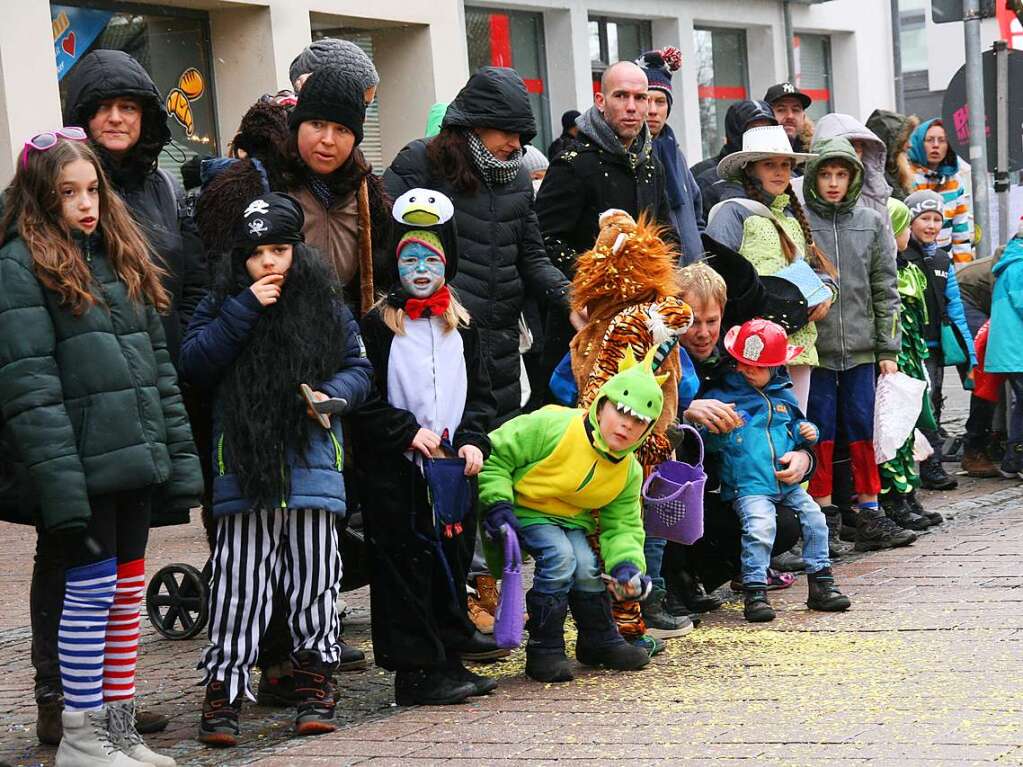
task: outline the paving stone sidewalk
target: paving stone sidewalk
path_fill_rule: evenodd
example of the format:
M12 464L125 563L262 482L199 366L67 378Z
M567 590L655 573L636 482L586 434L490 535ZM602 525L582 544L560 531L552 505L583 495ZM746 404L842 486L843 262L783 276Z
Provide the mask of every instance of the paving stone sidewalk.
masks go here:
M202 641L169 641L159 637L146 620L138 683L143 704L172 716L167 732L148 738L152 746L176 757L180 765L407 765L568 764L863 765L1023 764L1023 483L962 478L958 491L924 495L926 504L945 513L949 521L908 548L854 557L835 567L839 583L855 602L852 611L838 616L807 612L804 579L772 597L780 618L768 626L745 624L737 598L709 616L694 634L668 643L668 650L641 673L621 674L580 669L575 683L547 686L524 679L522 652L486 670L502 678L496 694L459 707L398 709L391 705L391 675L377 669L340 675L339 732L316 738L292 738L290 712L248 706L243 714L244 742L237 750L217 751L202 748L192 739L201 695L194 667ZM0 762L21 765L52 765L53 749L36 746L29 655L28 587L34 536L31 530L4 525L5 555L0 565ZM148 573L172 561L203 566L205 543L199 523L190 526L153 530ZM350 607L345 639L369 651L366 589L344 595Z

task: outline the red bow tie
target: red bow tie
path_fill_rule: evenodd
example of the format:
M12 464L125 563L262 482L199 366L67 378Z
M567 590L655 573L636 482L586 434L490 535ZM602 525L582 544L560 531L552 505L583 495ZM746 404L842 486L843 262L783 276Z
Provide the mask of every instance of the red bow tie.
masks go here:
M442 316L447 310L450 304L450 293L446 285L427 298L421 299L411 297L406 300L404 310L411 319L415 320L425 316Z

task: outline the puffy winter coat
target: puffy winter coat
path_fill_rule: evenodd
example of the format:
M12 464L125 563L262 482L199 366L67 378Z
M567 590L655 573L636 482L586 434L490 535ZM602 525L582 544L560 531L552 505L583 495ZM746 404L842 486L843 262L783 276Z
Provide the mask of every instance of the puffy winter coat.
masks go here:
M551 263L545 250L533 205L533 191L528 172L523 167L509 183L489 186L480 175L478 191L470 194L457 189L431 167L427 157L427 141L422 139L411 142L399 153L384 175L385 186L393 199L415 187L436 189L453 201L459 244L458 274L452 282L479 332L482 354L487 363L497 407L497 424L515 415L520 407L520 366L518 321L527 288L567 316L567 280ZM514 71L492 67L480 70L450 105L444 119L444 127L491 127L519 133L524 143L535 132L526 89Z
M971 194L959 165L960 159L950 147L941 164L934 170L928 168L924 143L927 130L936 123L941 124L940 120L930 120L922 123L913 131L910 141L909 157L914 173L913 191L924 189L935 191L942 196L944 203L944 221L937 240L939 248L948 249L955 262L970 261L974 256L973 242L974 224Z
M123 52L103 49L91 52L78 63L66 77L67 97L64 112L65 124L86 128L102 100L122 96L137 99L142 107L142 127L139 141L129 153L128 161L118 165L100 146L94 144L116 191L127 206L158 258L158 263L167 272L163 284L171 296L171 310L162 318L172 362L177 365L181 340L193 312L208 288L209 278L202 244L191 220L184 211L184 191L170 175L157 167L157 157L171 138L164 101L149 75L137 61Z
M838 296L825 318L816 322L818 335L816 345L820 367L840 371L882 360L896 360L900 349L899 314L900 300L897 288L896 245L891 234L888 216L859 204L864 169L851 144L844 138L815 140L814 150L819 156L807 162L805 175L806 215L816 244L834 264L838 272ZM820 196L817 189L817 175L821 164L840 158L857 169L845 198L838 204L829 202ZM874 170L880 172L883 162Z
M721 496L723 501L731 501L740 496L780 494L782 487L773 472L782 468L778 461L784 454L810 445L799 433L799 426L806 421L799 409L789 378L784 372L777 372L763 389L755 389L735 370L725 375L720 387L708 390L702 397L736 405L735 409L743 415L744 425L726 434L713 434L703 429L704 446L708 452L719 454L720 462Z
M198 307L182 345L181 365L183 378L206 389L214 389L239 353L260 316L262 307L250 289L246 289L218 304L213 295L208 296ZM332 418L330 430L317 428L311 431L309 445L303 457L290 452L287 456L290 480L290 495L280 503L289 508L316 508L343 515L347 512L343 475L344 451L340 419ZM327 382L309 382L313 388L331 397L347 399L350 409L358 409L368 398L371 391L372 368L363 351L357 323L349 310L344 307L345 337L338 340L345 344L345 359L342 368ZM214 395L213 464L215 474L213 492L213 515L218 516L251 511L254 503L244 496L237 475L231 471L231 443L225 437L221 421L222 403L218 395Z
M101 235L78 239L104 305L92 306L75 317L56 293L44 288L34 273L33 260L23 241L15 236L0 251L0 405L3 414L0 441L0 517L10 521L38 523L50 531L82 530L91 516L89 496L161 486L164 509L185 510L197 505L203 487L199 462L159 316L151 306L134 303L105 256Z
M1023 345L1019 342L1023 335L1023 237L1018 236L1009 241L1001 258L992 270L995 276L995 285L992 298L990 327L985 364L987 372L1023 373Z

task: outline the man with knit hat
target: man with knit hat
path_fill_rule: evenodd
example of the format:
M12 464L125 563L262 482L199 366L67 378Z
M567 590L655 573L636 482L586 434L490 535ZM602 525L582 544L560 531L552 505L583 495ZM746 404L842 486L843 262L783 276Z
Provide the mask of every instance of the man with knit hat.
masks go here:
M678 49L670 46L663 49L647 51L636 62L645 72L649 83L647 95L648 106L647 126L653 139L654 152L664 167L666 179L666 190L671 219L681 241L683 261L686 265L700 259L703 251L700 235L705 226L701 195L695 178L689 170L687 161L667 120L673 105L672 75L682 65L682 54Z
M311 43L294 59L289 68L289 76L296 92L300 91L309 75L317 70L326 66L336 66L351 74L362 88L364 100L367 105L373 100L379 81L379 76L371 59L359 46L351 41L333 38L322 38Z
M577 110L571 109L564 112L561 118L562 132L550 145L547 153L547 157L553 159L562 151L568 147L578 134L578 127L575 120L582 114Z

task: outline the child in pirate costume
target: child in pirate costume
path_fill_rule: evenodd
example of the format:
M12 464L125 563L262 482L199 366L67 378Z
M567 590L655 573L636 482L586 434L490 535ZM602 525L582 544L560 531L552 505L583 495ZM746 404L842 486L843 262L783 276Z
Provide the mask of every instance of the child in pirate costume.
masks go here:
M571 342L572 368L579 391L578 407L586 408L594 401L602 385L616 373L628 347L640 359L657 348L658 372L667 375L662 386L664 405L649 436L635 454L646 475L674 453L665 432L677 420L678 392L681 370L677 340L693 323L692 309L677 297L679 290L676 265L677 253L659 237L662 230L642 215L637 223L626 211L607 210L600 216L600 232L593 249L579 256L571 292L573 310L586 314L588 321ZM635 601L615 602L614 614L623 637L631 641L641 641L646 633L657 640L680 636L692 630L694 622L686 615L673 615L664 609L665 588L660 569L666 540L647 537L644 548L648 574L653 582L652 596L641 605Z
M363 339L375 371L376 395L353 417L370 566L372 631L375 663L395 673L395 699L399 705L460 703L470 696L487 694L497 686L495 680L471 673L463 666L459 652L474 641L475 627L468 617L464 584L475 536L474 499L469 499L464 522L446 526L443 534L435 525L435 497L428 488L423 461L454 452L465 461L464 476L474 479L491 449L487 431L496 411L486 367L481 359L479 337L467 313L446 283L457 273L458 255L451 200L434 190L412 189L395 201L397 286L362 319Z
M528 641L526 648L526 675L540 682L571 681L573 675L565 654L564 621L570 606L578 629L576 657L582 664L624 670L640 669L649 662L648 650L628 644L619 633L611 613L611 598L600 577L598 559L586 538L600 526L600 550L617 596L632 599L647 597L651 586L645 571L641 509L642 468L634 455L650 435L662 410L664 376L655 377L652 368L654 349L639 363L628 346L619 372L602 386L587 410L550 406L507 422L489 435L493 449L480 476L480 505L484 526L492 542L499 541L503 524L515 528L522 549L536 560L532 587L526 595ZM491 548L488 561L499 561Z
M334 516L346 514L341 426L335 417L326 429L300 393L302 383L310 386L314 401L332 400L340 407L359 408L370 394L372 369L363 351L357 324L341 298L341 287L319 254L302 242L303 209L288 195L267 194L253 200L243 212L234 250L223 261L211 294L198 306L181 348L182 377L213 392L214 465L213 510L216 531L210 604L210 641L199 662L207 686L198 739L209 745L228 746L236 744L242 696L252 697L249 675L270 617L275 582L288 594L297 705L296 730L300 735L333 731L334 700L330 677L339 655L337 601L342 571Z

